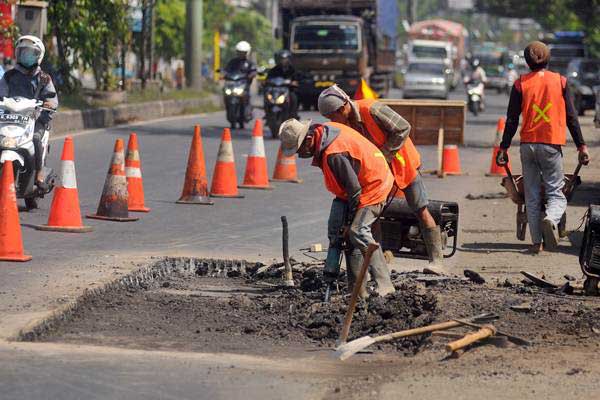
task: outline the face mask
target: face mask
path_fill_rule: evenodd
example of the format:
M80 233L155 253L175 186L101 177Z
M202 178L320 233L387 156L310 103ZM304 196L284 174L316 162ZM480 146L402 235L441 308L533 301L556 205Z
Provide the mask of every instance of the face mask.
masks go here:
M24 67L29 68L37 64L38 60L37 59L37 55L33 52L24 50L20 55L18 62L24 66Z

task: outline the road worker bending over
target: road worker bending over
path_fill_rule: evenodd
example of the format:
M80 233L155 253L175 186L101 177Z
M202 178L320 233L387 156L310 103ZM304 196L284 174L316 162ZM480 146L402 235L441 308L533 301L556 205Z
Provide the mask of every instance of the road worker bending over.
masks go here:
M409 136L411 127L407 121L389 107L382 103L372 99L357 100L353 101L339 86L335 85L324 90L320 95L318 101L318 108L320 113L331 121L346 125L358 132L381 150L390 166L393 173L396 187L403 191L408 204L419 220L430 263L428 271L440 275L450 274L443 266L443 258L441 234L440 229L427 208L429 201L425 186L419 170L421 163L421 157Z
M350 127L337 123L313 124L291 119L283 123L280 130L281 148L284 155L291 156L296 153L302 158L313 158L313 165L322 169L326 188L336 196L332 203L328 226L328 235L331 241L336 236L341 222L344 234L348 239L350 247L346 252L346 258L349 289L351 291L358 277L364 255L369 244L376 243L371 229L384 207L386 200L392 189L394 180L383 154L378 148ZM380 296L395 292L381 247L380 248L372 255L370 270L377 284L377 291ZM366 285L367 279L365 279L359 295L363 298L367 297Z
M505 165L508 161L507 151L518 128L520 115L522 118L522 126L520 132L520 154L522 166L527 217L533 244L529 251L535 255L544 249L553 250L558 246L558 225L567 207L567 200L563 192L564 180L562 148L566 143L566 128L568 127L579 152L579 161L586 166L589 162L589 154L583 138L566 79L559 74L546 69L550 58L550 51L546 45L535 40L524 49L524 56L531 72L516 80L511 91L504 133L496 161L499 166ZM546 206L545 216L541 214L543 202ZM542 187L544 191L545 200L542 197Z

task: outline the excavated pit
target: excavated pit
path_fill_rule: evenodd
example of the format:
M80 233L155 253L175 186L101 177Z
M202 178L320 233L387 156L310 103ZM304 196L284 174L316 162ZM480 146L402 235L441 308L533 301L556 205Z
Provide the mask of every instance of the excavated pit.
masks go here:
M87 292L66 309L20 335L21 340L116 346L141 349L209 352L231 352L251 354L301 354L306 351L332 348L335 344L348 300L344 286L333 295L330 303L322 303L325 287L321 279L321 265L294 264L295 288L280 287L282 264L267 265L242 261L206 260L167 258L103 287ZM532 341L539 348L553 346L600 346L600 304L599 299L549 295L518 283L503 283L479 285L458 280L426 286L415 280L414 274L393 274L397 292L382 298L372 293L368 301L360 303L354 318L350 335L350 339L366 335L377 335L486 312L496 313L501 318L493 324L498 328ZM428 336L416 336L377 347L400 355L414 354L436 340Z

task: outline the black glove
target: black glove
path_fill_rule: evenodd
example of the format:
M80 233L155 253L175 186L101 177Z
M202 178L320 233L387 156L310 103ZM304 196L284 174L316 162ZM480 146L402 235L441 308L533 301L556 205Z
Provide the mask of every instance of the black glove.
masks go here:
M46 111L42 111L40 114L40 115L36 121L45 127L47 127L51 120L50 112Z
M496 164L501 167L502 167L508 164L509 158L507 150L505 149L500 148L497 153L496 158Z

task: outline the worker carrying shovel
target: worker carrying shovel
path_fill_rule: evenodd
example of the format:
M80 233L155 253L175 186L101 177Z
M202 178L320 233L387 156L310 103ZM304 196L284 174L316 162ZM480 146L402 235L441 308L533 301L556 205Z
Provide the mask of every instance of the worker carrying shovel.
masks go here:
M381 150L390 166L394 176L396 186L403 191L408 204L419 220L430 263L426 272L442 275L450 275L443 265L443 259L441 231L428 209L429 202L425 186L419 170L421 163L420 155L409 137L411 126L405 119L386 105L373 99L353 100L336 84L322 91L318 99L318 108L320 113L331 121L343 124L352 128L366 138Z
M382 152L365 138L349 127L337 123L311 124L311 121L301 122L295 119L289 119L283 123L280 129L281 149L284 155L291 156L297 153L302 158L313 158L313 165L322 169L326 188L335 196L332 204L328 224L328 235L331 241L338 235L338 228L343 225L342 236L347 238L346 260L349 290L352 290L359 274L368 245L376 243L370 227L378 220L393 186L393 178ZM382 250L378 248L371 256L371 273L377 284L377 293L381 296L395 292ZM366 283L368 279L364 279L359 294L362 298L367 298Z
M571 95L565 77L546 69L550 58L550 51L546 45L536 40L525 47L524 56L531 72L518 78L512 87L507 112L506 124L496 162L501 167L508 163L507 151L518 128L520 115L522 118L522 126L520 132L520 153L522 168L526 209L533 244L529 251L535 255L544 249L553 250L558 246L558 225L567 207L567 200L563 192L564 180L562 146L566 145L566 128L568 127L579 153L579 162L584 165L589 164L589 153L583 138ZM546 205L545 217L541 215L543 200ZM545 199L542 198L542 186L545 194Z

